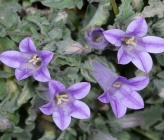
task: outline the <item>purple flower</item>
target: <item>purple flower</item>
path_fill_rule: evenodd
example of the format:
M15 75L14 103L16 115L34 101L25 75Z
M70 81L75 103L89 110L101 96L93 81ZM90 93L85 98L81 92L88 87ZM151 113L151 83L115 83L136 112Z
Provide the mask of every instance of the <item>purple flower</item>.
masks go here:
M19 47L20 52L12 50L10 51L3 52L0 56L0 60L9 67L16 68L15 73L17 80L21 80L33 75L34 79L38 81L45 82L49 81L51 79L50 76L49 72L46 66L47 66L53 57L53 54L55 53L46 50L36 51L36 48L31 38L27 37L20 42Z
M94 61L92 64L95 70L90 72L100 85L103 88L104 92L98 99L102 102L104 103L108 103L110 102L112 109L116 117L119 118L123 116L126 112L127 108L136 109L140 109L144 107L144 103L142 97L135 91L141 90L147 86L149 82L149 78L144 76L141 76L129 79L129 80L124 77L120 76L119 76L111 71L109 68L102 64L98 62Z
M105 31L104 30L104 35L107 40L111 43L118 47L121 46L119 50L117 56L119 65L120 64L127 64L131 61L137 68L147 73L151 70L152 66L152 59L148 52L153 53L159 53L164 52L164 39L154 36L148 36L144 37L142 36L146 35L148 28L147 24L144 18L138 18L130 23L127 28L126 32L123 31L118 29L113 29Z
M69 125L71 121L71 116L75 118L82 119L86 119L90 117L90 110L88 106L84 103L78 100L83 98L89 93L90 89L90 84L86 82L83 82L77 83L67 88L62 83L57 81L51 80L49 83L49 91L46 93L47 99L49 102L49 103L40 107L40 109L43 113L47 115L51 115L52 114L55 124L62 130L66 129Z
M87 32L86 30L85 34L85 38L88 43L90 47L98 50L103 50L108 44L108 42L105 38L103 34L103 32L104 30L100 28L95 28L97 29L94 29L90 31Z

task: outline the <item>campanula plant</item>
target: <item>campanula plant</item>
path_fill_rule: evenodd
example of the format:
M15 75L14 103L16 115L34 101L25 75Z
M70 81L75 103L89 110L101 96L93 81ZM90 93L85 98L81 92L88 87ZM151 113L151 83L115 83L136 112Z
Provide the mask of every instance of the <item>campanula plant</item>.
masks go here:
M159 37L153 36L144 36L147 34L148 28L147 24L144 18L138 18L134 20L127 26L126 32L125 32L119 29L115 29L107 30L103 32L105 37L109 42L117 47L120 47L117 55L118 63L121 64L127 64L130 62L131 62L139 69L147 73L151 70L153 64L151 56L150 57L149 53L160 53L164 52L164 39Z
M17 80L21 80L33 75L34 79L38 81L45 82L49 81L51 78L50 79L50 74L47 68L47 66L52 59L54 53L46 50L36 51L36 48L33 42L30 37L27 37L20 42L19 47L20 52L14 50L8 51L3 52L0 56L0 60L9 67L16 68L15 73Z

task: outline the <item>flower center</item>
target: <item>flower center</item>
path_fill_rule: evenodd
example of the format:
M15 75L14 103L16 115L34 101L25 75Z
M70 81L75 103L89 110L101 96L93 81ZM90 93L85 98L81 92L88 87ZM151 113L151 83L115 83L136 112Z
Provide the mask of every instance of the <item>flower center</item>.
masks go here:
M33 64L35 66L40 66L42 62L41 58L36 54L32 57L33 58L28 61L28 62Z
M133 36L126 36L121 39L121 40L124 46L125 45L132 45L136 47L137 45L134 41L135 37Z
M98 37L96 40L96 42L100 42L102 39L102 37Z
M116 82L111 86L118 88L121 86L121 82Z
M62 95L56 94L57 103L58 105L62 103L62 102L66 102L69 101L68 96L69 95L64 95L66 94Z

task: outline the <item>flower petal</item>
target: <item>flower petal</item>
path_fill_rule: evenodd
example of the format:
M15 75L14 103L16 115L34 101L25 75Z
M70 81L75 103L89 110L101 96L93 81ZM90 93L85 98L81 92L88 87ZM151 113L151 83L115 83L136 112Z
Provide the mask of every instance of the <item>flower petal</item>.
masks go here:
M128 34L133 36L144 37L142 36L146 35L147 31L148 31L148 27L146 22L144 18L137 18L137 19L132 21L128 26L126 32Z
M32 75L33 74L32 71L24 70L16 69L15 71L15 75L17 80L22 80Z
M146 52L141 52L135 51L133 54L132 63L139 69L147 73L151 70L153 64L151 56Z
M126 50L125 52L123 47L122 46L119 50L117 56L119 65L120 64L128 64L132 59L126 52Z
M71 108L72 110L70 114L72 117L80 119L86 119L90 117L90 110L88 106L84 103L80 101L76 100L72 103Z
M42 66L39 70L35 72L33 76L35 80L42 82L47 82L51 79L50 74L48 70L45 66Z
M125 115L127 109L126 105L125 107L123 103L122 105L122 102L116 99L110 99L110 103L113 111L116 117L119 118Z
M22 65L21 64L28 61L26 57L23 56L25 55L21 55L23 54L17 51L6 51L4 52L0 55L0 60L6 65L13 68L18 68Z
M58 112L54 112L53 115L53 119L56 125L62 130L66 129L70 124L71 120L71 116L70 115L66 115L62 109L59 109Z
M24 39L20 42L19 46L19 50L22 52L31 53L35 53L36 52L36 48L33 42L30 37L28 37Z
M65 91L66 88L64 84L58 81L52 80L50 81L49 82L49 88L52 95L54 97L57 93Z
M110 91L107 91L105 92L97 98L103 103L109 103L110 99L109 95L111 94Z
M149 77L141 76L137 76L139 77L132 78L128 80L128 85L134 90L141 90L145 88L149 83Z
M160 53L164 52L164 39L159 37L151 36L146 36L148 37L143 37L141 41L141 45L145 48L145 50L151 53Z
M54 54L55 53L45 50L40 50L42 51L38 51L38 55L40 56L42 60L42 64L46 66L46 64L47 66L52 59Z
M76 99L81 99L85 97L89 92L91 87L90 84L91 83L85 82L79 82L81 83L77 83L69 87L67 90L71 95L74 95L72 96Z
M49 103L38 108L43 112L41 113L44 113L46 115L51 115L53 112L54 111L53 106L53 102L49 102Z
M121 30L117 29L110 29L112 30L107 30L103 32L104 35L107 40L108 41L112 44L116 46L121 46L121 40L122 38L125 34L125 32Z
M124 95L124 99L123 97L122 102L126 107L133 109L140 109L144 107L144 102L141 96L135 91L134 91L129 88L126 87L128 86L125 86L120 89L120 94Z
M93 67L95 70L96 71L90 71L90 72L102 88L105 92L106 91L110 89L109 88L112 84L118 77L118 75L110 70L108 67L97 61L93 61L92 63Z

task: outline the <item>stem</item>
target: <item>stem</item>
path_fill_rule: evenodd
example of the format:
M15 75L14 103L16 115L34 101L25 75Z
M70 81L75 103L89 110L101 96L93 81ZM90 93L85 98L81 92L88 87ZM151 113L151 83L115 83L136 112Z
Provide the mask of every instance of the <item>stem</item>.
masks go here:
M149 133L141 131L142 130L137 129L133 129L134 131L150 139L151 140L160 140L153 135Z
M115 1L116 0L110 0L113 10L116 16L119 12L118 8Z
M11 36L9 35L13 36L17 36L15 35L20 36L31 36L33 34L30 32L7 32L7 35Z

